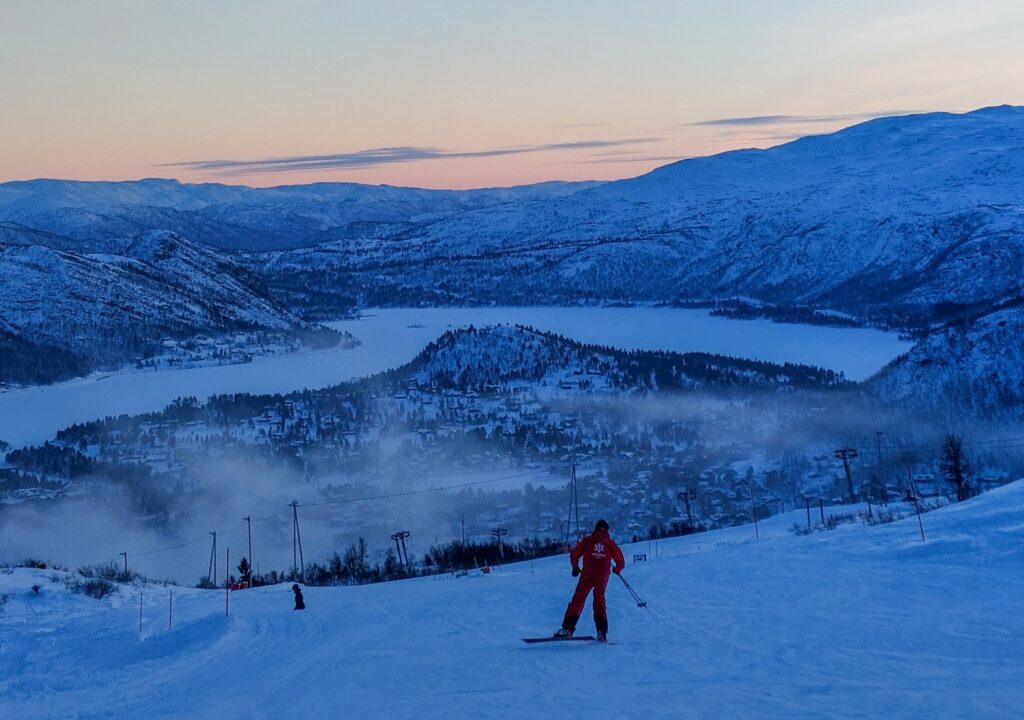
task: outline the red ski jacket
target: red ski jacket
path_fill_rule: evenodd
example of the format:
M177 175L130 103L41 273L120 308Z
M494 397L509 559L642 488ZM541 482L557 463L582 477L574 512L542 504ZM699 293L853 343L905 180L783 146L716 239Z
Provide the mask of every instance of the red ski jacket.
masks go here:
M613 560L617 571L621 571L625 564L624 556L617 544L613 541L607 531L597 530L579 542L570 553L570 559L573 567L578 568L579 559L583 558L583 566L582 573L589 578L607 578L611 572Z

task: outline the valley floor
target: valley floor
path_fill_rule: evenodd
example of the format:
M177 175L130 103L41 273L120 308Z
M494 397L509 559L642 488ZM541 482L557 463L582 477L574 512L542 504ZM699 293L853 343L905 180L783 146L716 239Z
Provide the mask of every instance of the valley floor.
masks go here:
M505 567L490 574L453 579L421 579L373 586L305 589L308 611L294 613L287 584L232 593L230 618L224 618L224 592L175 588L174 627L167 630L168 587L129 588L101 602L70 593L46 571L19 569L0 576L0 593L9 597L0 614L0 717L65 718L505 718L1014 718L1024 717L1024 612L1024 483L1019 482L923 517L929 541L921 543L915 518L881 526L847 525L801 537L788 531L802 511L762 522L759 542L750 526L625 548L627 554L649 552L650 561L629 566L625 574L650 604L638 609L614 577L608 589L612 645L578 643L526 646L518 639L555 630L573 586L565 556ZM139 592L143 594L143 631L139 634ZM591 631L588 615L579 630Z

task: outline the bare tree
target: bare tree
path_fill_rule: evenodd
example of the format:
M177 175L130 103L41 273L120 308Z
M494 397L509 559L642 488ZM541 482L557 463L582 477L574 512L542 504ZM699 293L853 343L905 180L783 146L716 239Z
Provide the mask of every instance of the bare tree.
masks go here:
M940 467L943 477L956 488L958 502L963 501L967 498L966 476L968 469L963 450L962 438L951 433L944 437L942 447L942 459Z

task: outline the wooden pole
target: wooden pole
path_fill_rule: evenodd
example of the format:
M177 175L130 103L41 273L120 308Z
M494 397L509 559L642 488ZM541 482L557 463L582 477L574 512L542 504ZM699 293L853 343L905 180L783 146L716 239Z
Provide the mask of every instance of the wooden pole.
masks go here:
M853 484L852 473L849 460L858 458L858 449L847 446L835 449L834 454L835 458L842 460L848 487L848 493L850 502L854 502L856 498Z
M875 431L878 469L879 480L882 488L883 496L880 503L883 506L887 506L888 502L888 486L883 471L882 459L881 440L883 433L882 431Z
M173 588L169 592L169 603L168 626L169 631L172 627L173 617Z
M225 612L226 618L229 614L230 583L230 565L229 556L230 550L226 547L225 574Z
M759 541L759 533L758 524L756 516L756 510L754 502L753 487L751 483L748 488L750 495L751 505L752 511L752 515L755 531L755 539Z
M294 500L292 504L293 512L293 567L296 560L296 548L298 555L298 561L301 565L301 572L298 573L304 585L306 581L305 574L305 569L301 537L297 512L298 502Z
M572 465L573 502L574 504L576 528L576 539L577 541L581 538L580 527L580 519L578 505L578 490L576 472L576 463L574 458Z
M245 519L247 523L248 531L248 547L249 577L245 579L248 583L249 587L252 587L253 560L252 553L251 528L251 516L247 516Z
M293 509L293 576L297 575L298 571L297 562L298 564L297 547L297 502L293 501L291 505Z

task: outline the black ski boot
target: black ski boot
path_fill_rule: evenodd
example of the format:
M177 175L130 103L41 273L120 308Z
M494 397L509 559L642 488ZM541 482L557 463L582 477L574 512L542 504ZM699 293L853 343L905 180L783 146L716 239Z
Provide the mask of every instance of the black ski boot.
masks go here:
M553 637L557 639L572 639L578 619L577 615L567 615L563 619L562 627L554 633Z

